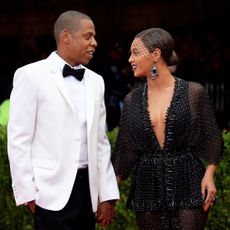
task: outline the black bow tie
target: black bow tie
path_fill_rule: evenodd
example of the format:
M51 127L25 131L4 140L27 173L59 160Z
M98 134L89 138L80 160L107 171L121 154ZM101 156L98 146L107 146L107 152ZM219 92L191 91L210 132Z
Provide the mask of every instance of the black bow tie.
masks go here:
M64 64L66 65L64 66L62 74L63 74L63 77L73 76L80 81L81 81L84 75L85 69L81 68L83 69L76 69L72 68L68 65Z

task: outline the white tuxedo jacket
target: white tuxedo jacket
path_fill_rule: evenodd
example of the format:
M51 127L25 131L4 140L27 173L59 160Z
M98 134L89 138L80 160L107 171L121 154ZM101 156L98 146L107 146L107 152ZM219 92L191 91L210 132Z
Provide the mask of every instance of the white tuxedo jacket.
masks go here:
M10 107L8 129L8 153L12 178L12 185L16 204L20 205L31 200L36 200L36 204L46 209L53 210L59 210L63 208L69 199L76 175L79 163L80 133L79 119L72 103L60 70L60 64L58 67L57 54L53 52L48 58L25 66L20 68L15 72L13 84L13 88L10 99ZM86 68L84 77L86 92L87 126L88 158L89 178L92 207L94 213L97 209L98 202L113 199L119 199L119 193L113 168L110 161L110 145L106 134L105 127L104 82L102 77L83 66L81 67Z

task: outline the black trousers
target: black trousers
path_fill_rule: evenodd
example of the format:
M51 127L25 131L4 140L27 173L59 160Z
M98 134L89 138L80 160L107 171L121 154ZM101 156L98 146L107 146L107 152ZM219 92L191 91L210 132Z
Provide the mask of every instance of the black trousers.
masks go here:
M63 209L59 211L53 211L44 209L36 205L34 219L35 217L35 230L95 230L95 215L92 211L92 207L91 203L89 187L88 169L79 169L77 175L69 201Z

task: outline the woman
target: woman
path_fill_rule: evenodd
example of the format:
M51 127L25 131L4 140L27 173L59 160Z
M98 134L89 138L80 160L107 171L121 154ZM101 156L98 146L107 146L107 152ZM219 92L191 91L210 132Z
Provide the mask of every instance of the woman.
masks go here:
M207 221L208 210L215 200L216 189L213 178L217 163L221 157L222 149L222 138L215 119L213 110L205 90L199 83L189 82L173 76L168 68L174 48L174 40L168 32L160 28L152 28L143 31L136 35L131 45L131 54L129 60L135 77L146 77L146 83L129 93L125 99L115 151L113 161L118 182L124 180L132 174L132 182L126 207L136 211L137 225L142 229L148 230L177 229L196 230L204 229Z

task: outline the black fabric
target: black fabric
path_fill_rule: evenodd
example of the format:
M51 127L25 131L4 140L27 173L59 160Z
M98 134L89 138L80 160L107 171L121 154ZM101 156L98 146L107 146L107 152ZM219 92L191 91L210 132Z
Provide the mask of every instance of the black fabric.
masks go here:
M132 181L129 195L127 203L127 207L136 211L170 210L185 209L201 206L203 205L201 190L201 181L204 175L205 169L205 163L211 164L217 164L221 157L223 144L221 133L217 125L214 115L214 111L203 86L194 82L188 82L178 78L174 78L176 79L172 101L166 115L165 140L163 148L160 147L153 128L148 110L148 91L146 83L139 88L134 90L126 96L124 103L124 108L122 113L116 145L112 160L116 174L123 179L125 179L132 174Z
M72 68L68 65L64 64L66 65L64 66L62 74L63 74L63 77L74 76L77 80L81 81L82 80L84 75L85 69L81 68L83 69L76 69Z
M196 207L196 208L177 210L168 210L154 211L140 212L136 212L136 219L140 230L203 230L205 229L205 225L207 221L208 216L208 212L204 212L202 208L203 207Z
M88 169L81 169L77 171L77 176L75 182L69 201L63 209L59 211L53 211L44 209L36 205L35 212L35 230L53 230L51 229L60 230L73 230L77 229L82 230L95 230L95 215L92 211L92 208L90 196L88 176ZM61 193L65 191L60 191Z

